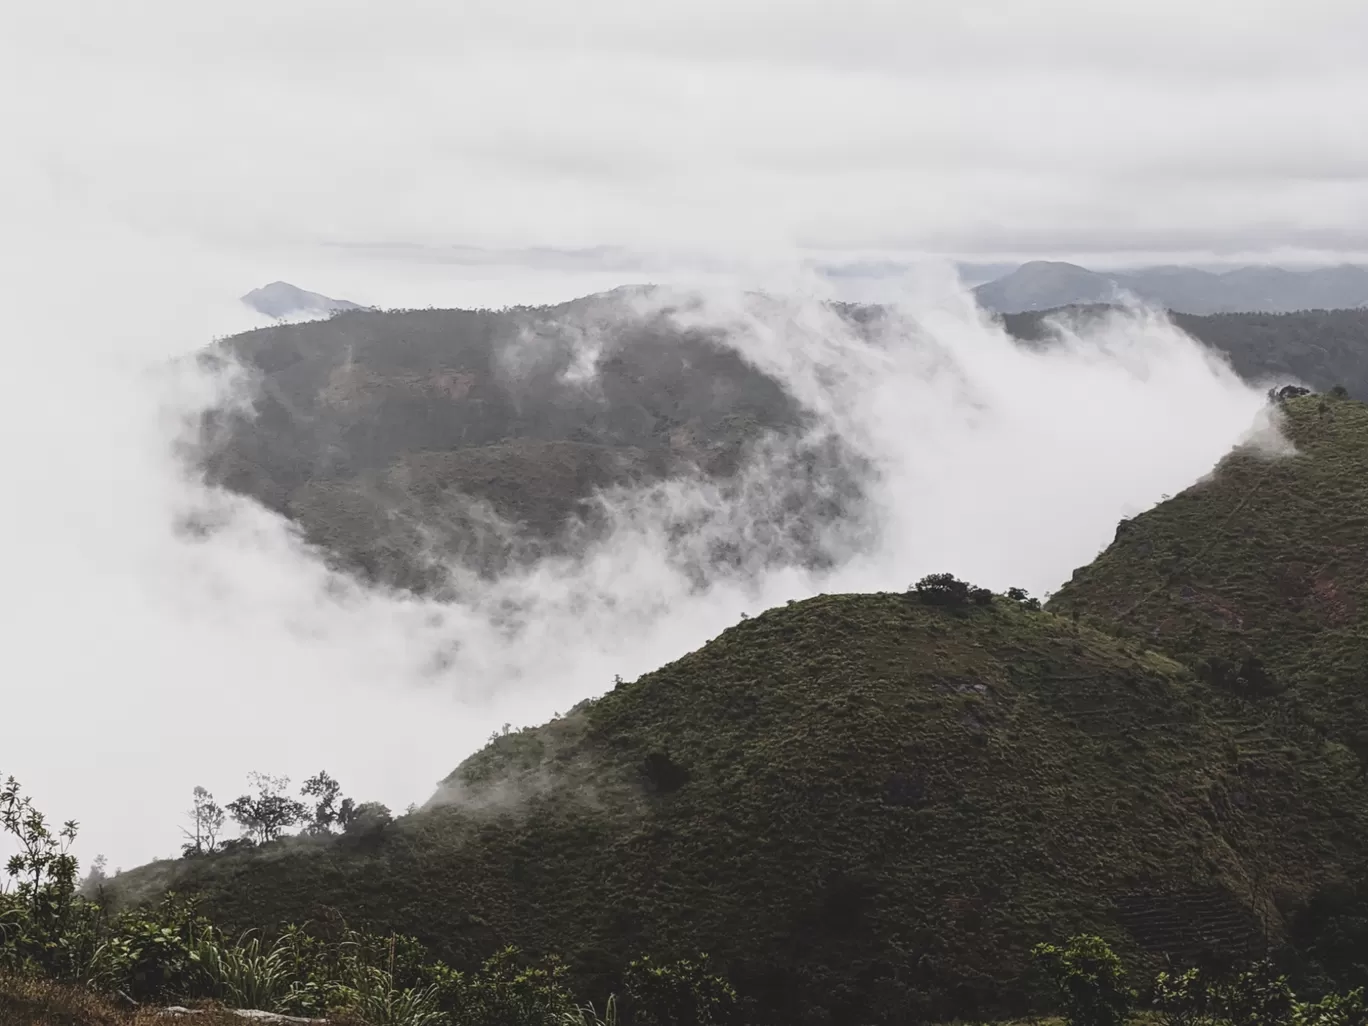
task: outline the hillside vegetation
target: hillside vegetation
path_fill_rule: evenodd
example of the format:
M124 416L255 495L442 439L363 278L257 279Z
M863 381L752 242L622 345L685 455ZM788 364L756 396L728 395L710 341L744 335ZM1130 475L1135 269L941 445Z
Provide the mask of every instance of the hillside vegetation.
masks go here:
M782 387L705 331L681 331L664 316L635 311L631 289L551 307L484 310L351 311L325 320L263 328L224 340L204 356L211 365L229 357L249 371L250 413L229 405L205 415L196 457L208 478L288 516L343 567L385 584L429 592L452 586L452 565L488 575L548 554L578 552L604 527L603 511L588 501L598 491L692 473L722 483L733 478L745 447L775 435L787 443L771 452L778 463L769 507L752 515L774 520L774 550L747 553L746 561L793 560L819 566L829 557L819 540L823 527L858 518L862 462L837 441L806 439L814 419ZM706 554L704 561L735 561L734 551Z
M822 596L749 618L682 660L613 689L547 725L500 736L459 766L422 810L357 834L293 838L145 868L119 879L126 902L174 890L198 894L225 931L342 916L357 927L412 935L452 966L471 969L504 945L566 957L579 993L604 997L637 954L679 959L707 951L764 1022L891 1023L1027 1010L1031 947L1081 930L1107 938L1131 966L1238 962L1274 950L1311 993L1368 984L1368 704L1360 681L1368 654L1368 407L1337 393L1277 401L1295 456L1238 448L1201 483L1118 527L1116 542L1039 609L1024 599L929 585L905 594ZM602 397L565 383L575 346L556 334L512 380L500 368L498 332L567 322L560 311L359 313L227 340L262 374L263 420L219 419L208 465L228 483L276 502L325 544L378 578L444 588L402 561L410 542L393 534L450 518L448 545L467 544L483 513L460 503L473 495L551 546L565 543L558 526L596 486L668 475L686 464L725 479L745 446L769 431L797 440L811 422L778 385L707 336L649 336L603 362ZM858 501L858 480L841 451L795 449L809 476ZM501 535L474 533L482 572L528 554ZM1041 339L1047 324L1007 320L1009 330ZM837 522L849 508L812 506Z
M1284 429L1297 454L1272 458L1252 449L1234 451L1207 479L1118 527L1116 540L1095 562L1077 571L1050 602L1054 610L1078 610L1108 629L1132 633L1195 666L1208 681L1244 693L1262 710L1304 723L1368 757L1368 695L1361 684L1368 637L1368 406L1335 396L1308 395L1281 403Z
M1111 937L1131 960L1246 957L1288 940L1289 916L1326 884L1360 871L1368 812L1355 759L1306 730L1266 728L1244 699L1211 688L1163 655L1003 597L984 605L940 606L910 594L828 596L769 611L728 631L704 648L543 726L501 737L457 768L426 811L401 819L365 845L307 842L148 868L128 882L200 891L224 923L261 925L305 918L324 905L354 920L412 933L456 965L470 964L501 943L563 954L587 986L602 986L632 952L705 952L777 1022L894 1022L1024 1008L1030 945L1083 927Z

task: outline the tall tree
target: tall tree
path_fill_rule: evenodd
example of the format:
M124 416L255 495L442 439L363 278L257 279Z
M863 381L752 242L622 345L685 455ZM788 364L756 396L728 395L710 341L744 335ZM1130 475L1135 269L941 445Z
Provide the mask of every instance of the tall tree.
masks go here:
M181 847L186 856L212 853L217 847L217 839L225 821L225 812L216 802L213 795L202 786L196 786L193 791L193 806L186 814L191 822L191 828L181 828L188 841Z
M256 793L243 795L227 805L227 812L248 834L260 843L266 843L277 839L285 828L306 819L307 809L302 803L288 796L285 791L289 784L289 778L254 772L249 774L249 783Z
M340 784L324 770L306 780L300 791L303 796L314 800L313 818L305 828L309 833L320 834L331 833L334 827L345 830L355 817L356 807L352 799L341 796Z

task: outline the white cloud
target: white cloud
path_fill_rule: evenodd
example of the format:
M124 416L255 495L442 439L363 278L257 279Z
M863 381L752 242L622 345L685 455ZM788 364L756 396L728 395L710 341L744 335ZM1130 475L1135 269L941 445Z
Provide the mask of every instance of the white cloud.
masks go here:
M1117 518L1196 478L1248 425L1261 400L1162 323L1120 321L1106 330L1107 356L1086 345L1045 357L1015 351L934 275L899 290L915 321L882 353L855 346L807 302L760 321L725 297L757 281L788 295L809 288L794 256L930 249L962 252L1368 250L1364 172L1368 77L1355 49L1368 17L1359 4L966 4L689 2L391 4L246 0L218 9L159 0L114 5L89 2L7 10L0 44L2 353L0 536L6 538L1 771L18 773L52 815L85 820L83 848L126 864L175 848L175 816L197 782L230 797L250 768L304 776L326 766L361 798L414 801L503 720L531 722L694 647L745 612L822 587L894 587L946 567L993 586L1052 587L1108 540ZM648 516L574 574L548 566L490 596L537 597L540 616L522 645L506 647L481 608L443 609L353 592L331 595L325 574L272 517L240 504L230 530L195 544L173 533L175 516L204 497L179 477L166 449L167 427L201 387L147 368L256 321L232 298L272 278L381 306L551 301L623 283L621 271L518 254L536 246L621 246L643 255L652 277L701 282L753 359L797 381L884 468L885 547L824 585L784 572L696 600L663 563ZM404 243L504 248L509 265L448 263ZM845 384L823 394L809 375L824 363L843 367ZM449 669L433 676L432 652L459 641ZM333 243L386 243L378 257ZM955 373L927 379L929 353ZM612 608L646 610L630 630Z

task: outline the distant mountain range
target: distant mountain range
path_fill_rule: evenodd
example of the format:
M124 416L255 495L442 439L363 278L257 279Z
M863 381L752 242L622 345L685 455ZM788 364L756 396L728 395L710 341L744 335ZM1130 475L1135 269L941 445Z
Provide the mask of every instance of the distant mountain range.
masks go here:
M283 281L276 281L252 291L241 297L241 301L261 313L276 318L304 315L326 316L337 312L364 309L361 305L350 301L332 298L318 293L305 290Z
M1171 266L1102 273L1066 262L1033 261L972 290L985 309L1000 313L1015 313L1082 304L1115 303L1128 294L1182 313L1207 314L1238 312L1290 312L1300 310L1368 307L1368 269L1349 265L1295 272L1275 267L1247 267L1221 272Z

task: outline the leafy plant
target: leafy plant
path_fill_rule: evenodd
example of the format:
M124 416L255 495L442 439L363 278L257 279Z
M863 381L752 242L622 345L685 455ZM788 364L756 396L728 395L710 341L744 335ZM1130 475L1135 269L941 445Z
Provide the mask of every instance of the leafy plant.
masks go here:
M290 988L290 966L287 947L280 940L268 948L257 935L245 935L234 945L223 945L216 931L206 929L198 937L190 955L191 961L198 967L207 986L208 994L234 1006L275 1011L281 1005Z
M1168 1026L1193 1026L1204 1021L1208 1017L1209 997L1207 982L1198 969L1192 968L1180 973L1164 971L1157 975L1154 985L1154 1005Z
M626 973L625 990L630 1000L634 1026L707 1026L724 1021L736 1004L736 993L726 980L712 972L707 954L703 954L694 959L684 959L668 963L656 963L646 956L631 962Z
M555 1022L561 1017L579 1010L566 986L566 967L558 958L547 957L537 962L526 962L516 947L507 946L484 962L479 972L468 975L442 967L433 974L439 1003L452 1012L455 1022L464 1026L523 1026Z
M0 963L17 969L32 965L58 979L77 979L90 956L92 934L89 928L90 910L77 900L78 860L69 852L78 832L78 823L69 820L55 831L29 797L22 794L19 782L11 775L0 789L0 832L11 836L19 849L5 864L6 875L15 887L0 896L0 936L5 939L0 951Z
M1329 994L1317 1002L1303 1005L1300 1009L1298 1019L1306 1026L1364 1026L1368 1021L1368 1006L1365 1002L1363 988L1357 988L1345 994Z
M1133 1001L1133 993L1125 986L1125 971L1118 957L1103 939L1094 935L1077 935L1062 948L1049 944L1039 944L1032 951L1033 958L1055 989L1069 1026L1121 1026Z
M1234 1026L1285 1026L1296 1021L1299 1014L1299 1005L1286 977L1276 971L1272 964L1264 961L1210 988L1211 1009L1217 1017Z

